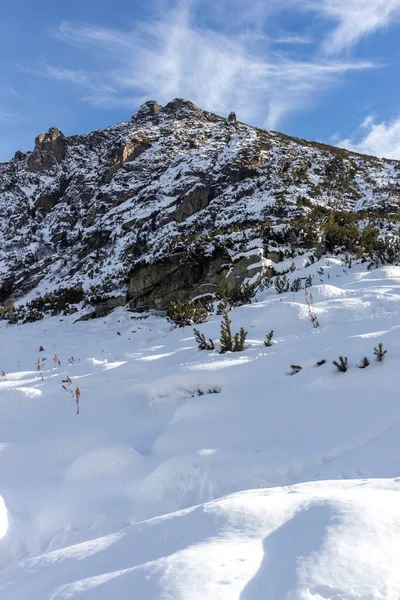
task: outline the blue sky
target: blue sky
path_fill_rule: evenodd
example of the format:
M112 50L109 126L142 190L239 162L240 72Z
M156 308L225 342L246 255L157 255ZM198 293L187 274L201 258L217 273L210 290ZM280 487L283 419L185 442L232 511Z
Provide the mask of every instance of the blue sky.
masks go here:
M112 3L108 0L70 0L66 2L51 0L20 0L3 6L0 33L0 160L8 160L17 149L32 150L36 134L54 125L67 134L82 133L128 119L141 103L154 98L162 104L178 96L189 99L199 106L226 116L233 109L240 120L297 136L337 144L363 152L400 159L400 0L140 0Z

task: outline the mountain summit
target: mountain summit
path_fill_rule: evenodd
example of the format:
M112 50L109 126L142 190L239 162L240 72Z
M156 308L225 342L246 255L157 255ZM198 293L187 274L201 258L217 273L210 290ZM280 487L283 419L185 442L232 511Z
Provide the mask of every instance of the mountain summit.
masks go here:
M177 98L163 107L153 100L143 104L130 120L88 134L66 137L56 126L36 137L33 152L17 152L12 160L0 165L0 206L2 217L0 227L0 300L41 295L62 288L79 289L99 314L128 301L133 309L165 309L171 299L211 292L223 276L234 276L240 281L257 276L241 258L258 247L263 268L275 259L288 239L288 228L282 240L282 227L316 209L386 213L397 209L400 197L400 162L371 157L257 128L198 108L189 101Z

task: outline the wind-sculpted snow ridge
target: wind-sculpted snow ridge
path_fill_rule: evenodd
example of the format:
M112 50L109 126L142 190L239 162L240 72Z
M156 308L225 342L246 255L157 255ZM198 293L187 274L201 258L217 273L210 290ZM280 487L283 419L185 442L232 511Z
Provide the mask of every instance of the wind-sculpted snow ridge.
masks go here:
M18 151L12 161L0 165L0 296L17 298L29 292L42 294L60 287L82 286L85 291L97 285L90 297L106 293L111 297L126 297L130 273L139 265L150 264L185 251L193 268L198 268L199 254L214 255L224 249L223 260L257 246L260 230L267 221L273 225L305 213L315 206L358 211L374 209L384 213L399 208L399 162L373 158L255 128L239 122L235 123L196 107L188 101L177 99L161 108L155 101L144 104L130 120L90 134L65 137L56 127L37 137L34 150L25 154ZM189 250L196 241L197 245L195 261Z
M221 317L215 315L198 328L217 345L215 351L199 351L191 327L173 329L164 318L131 314L122 307L102 319L73 324L73 316L47 318L40 322L13 327L1 322L0 378L0 497L0 581L0 600L100 600L109 598L151 600L393 600L400 597L400 473L398 371L400 356L400 266L370 270L355 261L351 268L332 256L296 270L288 277L318 275L318 284L309 288L321 327L312 328L303 290L278 295L269 290L258 292L254 302L229 312L234 332L242 326L249 332L243 352L219 354L218 345ZM340 373L331 363L341 355L348 357L348 372ZM382 362L377 361L373 350L380 342L387 351ZM75 388L80 387L80 415L76 415ZM269 330L276 332L269 348L263 344ZM364 356L371 362L366 369L357 368ZM292 364L303 367L296 375L289 375ZM38 357L42 366L40 374L35 367Z

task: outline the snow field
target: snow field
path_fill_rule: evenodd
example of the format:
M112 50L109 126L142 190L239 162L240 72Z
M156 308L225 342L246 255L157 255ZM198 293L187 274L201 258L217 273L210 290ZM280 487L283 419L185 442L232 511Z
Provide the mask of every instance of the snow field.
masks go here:
M101 320L72 324L72 318L50 318L38 323L11 327L1 324L0 366L8 375L0 380L0 497L0 599L17 600L132 598L132 589L140 600L174 599L275 600L397 600L400 596L400 511L399 504L400 432L397 367L400 356L400 268L389 267L368 272L362 264L344 272L339 260L327 259L292 276L324 268L322 278L311 289L321 328L312 329L303 292L276 295L270 290L258 294L255 303L231 311L232 332L244 326L248 333L246 350L238 354L198 351L191 328L173 329L160 317L137 320L122 308ZM68 374L81 390L80 412L77 416L74 398L60 383ZM220 316L198 327L206 336L219 340ZM330 362L341 354L349 357L349 372L339 374ZM383 363L375 362L372 349L381 341L388 352ZM43 382L34 369L37 357L44 357ZM275 343L267 349L262 342L272 328ZM303 366L299 374L288 376L291 363ZM365 355L372 364L365 370L356 367ZM61 367L53 371L53 353L61 359ZM323 358L328 362L320 367L314 365Z

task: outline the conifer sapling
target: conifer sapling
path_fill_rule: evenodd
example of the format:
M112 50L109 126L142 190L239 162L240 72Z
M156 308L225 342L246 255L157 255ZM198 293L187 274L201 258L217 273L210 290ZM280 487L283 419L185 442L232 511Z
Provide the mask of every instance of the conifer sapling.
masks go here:
M227 309L225 309L223 313L223 319L221 325L220 343L221 345L220 353L224 353L232 350L233 342L231 330L231 321L229 317Z
M292 375L296 374L302 370L302 367L298 365L292 365L290 366L291 370L290 375Z
M302 286L302 283L300 278L295 278L292 283L291 287L291 291L294 292L296 292L300 290Z
M200 350L214 350L215 346L213 341L210 337L208 341L207 341L204 334L200 333L199 329L194 328L194 336Z
M387 353L387 350L383 350L383 346L382 343L378 343L378 348L374 348L374 353L378 361L378 362L382 362L386 353Z
M241 327L240 331L233 336L231 330L231 321L229 318L228 312L229 311L225 310L223 316L223 320L221 324L221 328L220 343L221 346L220 353L224 353L229 351L234 352L242 351L243 349L247 334L243 327Z
M264 342L264 345L268 347L272 346L272 341L274 334L274 330L272 330L267 334L266 339Z
M362 369L366 368L370 364L368 358L366 357L364 357L360 363L359 368Z
M242 351L244 347L244 344L248 333L242 326L239 331L239 333L235 333L234 337L234 341L232 351L236 352L237 351Z
M348 368L348 361L347 357L339 356L339 362L335 360L332 364L337 368L339 372L346 372Z
M274 287L278 294L281 294L286 292L289 290L290 284L288 279L285 275L279 276L279 275L275 278Z

